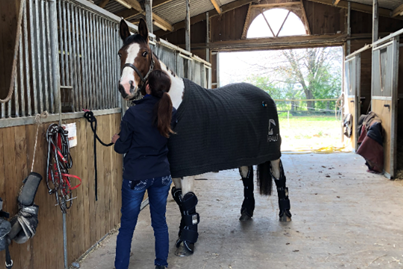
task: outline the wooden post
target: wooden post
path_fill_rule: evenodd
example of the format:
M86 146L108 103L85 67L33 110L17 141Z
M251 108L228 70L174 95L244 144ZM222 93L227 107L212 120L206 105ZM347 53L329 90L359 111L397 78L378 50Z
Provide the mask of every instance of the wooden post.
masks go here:
M185 38L186 50L190 52L191 51L190 40L190 0L186 0L186 14L185 31Z
M347 34L349 38L351 37L351 4L352 3L348 2L348 7L347 24ZM349 40L348 38L347 45L347 54L348 56L351 52L351 43L350 38Z
M373 0L373 27L372 42L373 42L377 41L379 36L378 33L378 21L379 17L378 12L378 0Z
M205 60L208 62L210 62L210 57L209 42L209 38L210 34L209 36L210 31L209 26L210 28L209 19L209 12L206 12L206 56Z
M149 32L149 33L153 33L153 22L152 5L152 0L145 0L145 6L146 18L146 22Z

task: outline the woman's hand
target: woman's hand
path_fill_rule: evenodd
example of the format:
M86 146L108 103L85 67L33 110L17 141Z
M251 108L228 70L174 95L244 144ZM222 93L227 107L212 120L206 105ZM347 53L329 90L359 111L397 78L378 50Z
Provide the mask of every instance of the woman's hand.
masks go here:
M115 136L112 137L112 143L114 143L115 145L116 142L120 137L117 133L113 135Z

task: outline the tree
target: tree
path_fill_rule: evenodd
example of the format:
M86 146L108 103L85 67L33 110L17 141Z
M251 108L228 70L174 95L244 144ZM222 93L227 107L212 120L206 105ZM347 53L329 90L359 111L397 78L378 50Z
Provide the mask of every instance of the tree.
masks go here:
M333 48L306 48L308 49L290 50L283 50L282 54L287 60L288 64L285 64L278 66L277 70L285 76L286 80L290 80L300 84L305 94L306 99L317 99L319 96L323 98L335 97L340 94L332 95L341 90L340 79L336 79L341 76L340 72L341 60L341 50ZM307 101L308 108L315 108L315 101Z

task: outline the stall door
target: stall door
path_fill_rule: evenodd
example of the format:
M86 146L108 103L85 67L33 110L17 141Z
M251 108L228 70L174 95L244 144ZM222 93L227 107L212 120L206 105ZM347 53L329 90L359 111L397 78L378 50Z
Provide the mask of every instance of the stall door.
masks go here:
M353 127L351 138L351 145L356 151L358 147L357 144L358 138L357 134L358 124L358 119L360 116L360 81L361 59L360 54L358 54L350 58L347 55L345 62L345 82L346 80L345 94L347 97L348 114L349 113L352 115L353 121L352 125Z
M397 114L398 80L399 45L399 40L398 37L384 42L388 42L377 44L372 50L372 85L371 89L372 101L371 100L372 111L374 112L381 118L384 131L384 173L386 177L393 178L395 174L397 157L396 152L397 148Z

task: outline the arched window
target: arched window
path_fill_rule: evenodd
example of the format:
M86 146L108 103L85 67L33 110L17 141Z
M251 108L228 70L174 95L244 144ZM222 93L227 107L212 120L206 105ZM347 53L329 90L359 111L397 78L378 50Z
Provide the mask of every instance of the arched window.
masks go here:
M307 33L304 25L300 18L294 13L288 10L281 8L274 8L265 11L259 15L255 17L255 18L250 25L249 29L248 29L246 38L278 37L283 36L305 35Z

